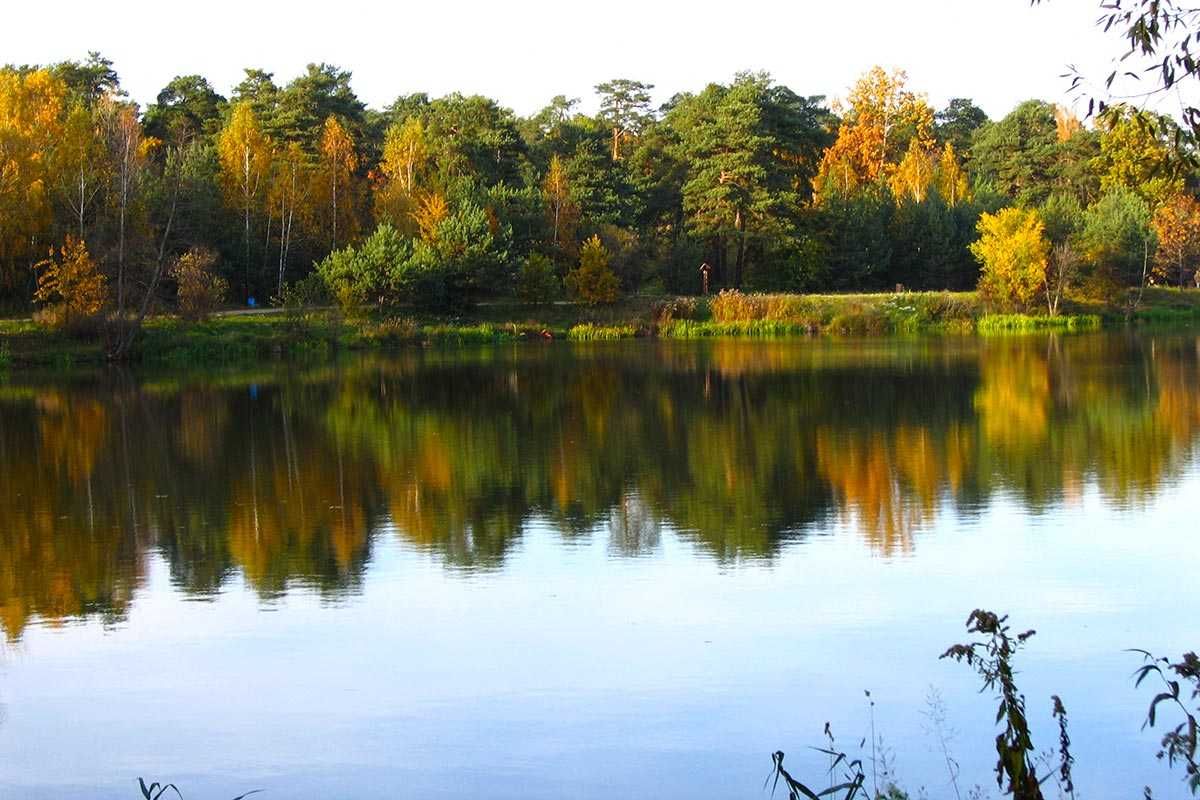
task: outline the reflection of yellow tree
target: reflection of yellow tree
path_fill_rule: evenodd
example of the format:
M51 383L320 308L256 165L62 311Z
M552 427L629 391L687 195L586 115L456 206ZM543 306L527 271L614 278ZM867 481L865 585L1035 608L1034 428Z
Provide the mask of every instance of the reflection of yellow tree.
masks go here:
M143 574L142 555L126 523L110 477L115 469L110 450L104 448L109 426L106 405L84 392L37 393L34 403L0 407L0 535L0 627L9 638L19 638L33 616L54 624L95 612L116 618L123 615ZM93 489L93 478L101 482Z
M208 465L212 463L230 420L228 403L214 403L208 394L197 391L186 391L181 394L179 416L175 431L176 440L182 453L197 464Z
M953 480L961 480L963 454L956 440L949 448L936 443L929 429L901 426L892 434L882 430L845 434L823 428L816 435L817 460L821 473L835 490L844 518L854 520L873 548L886 555L910 552L914 532L932 520L943 488Z
M262 591L283 590L292 577L306 582L348 578L363 561L368 544L369 528L363 494L368 484L361 461L344 459L340 454L312 453L296 457L290 465L281 450L261 448L253 441L245 470L233 483L228 537L230 553L251 584Z
M107 438L109 427L108 417L105 407L97 399L48 391L38 396L37 405L39 410L38 423L43 451L55 465L63 469L71 483L78 485L90 479L99 453Z
M1017 452L1027 452L1037 447L1046 439L1049 426L1050 400L1050 373L1044 357L1039 351L1027 346L1003 347L983 351L979 367L981 371L980 386L975 395L974 406L981 420L984 436L993 446Z

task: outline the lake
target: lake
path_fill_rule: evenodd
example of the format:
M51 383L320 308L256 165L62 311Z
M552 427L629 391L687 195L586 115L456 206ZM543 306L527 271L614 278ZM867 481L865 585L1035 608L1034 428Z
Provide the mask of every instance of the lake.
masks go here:
M177 782L186 797L224 799L260 787L267 797L760 798L777 748L797 776L825 787L824 723L852 755L870 754L872 724L889 773L915 796L954 797L940 738L961 767L960 793L979 783L994 798L994 702L964 665L938 659L977 606L1011 614L1014 627L1038 629L1017 662L1039 751L1058 745L1049 696L1060 694L1069 714L1080 797L1186 796L1181 774L1154 760L1160 730L1140 730L1152 689L1132 687L1136 646L1175 657L1200 645L1194 610L1200 600L1200 337L1180 333L984 339L554 343L457 350L421 349L334 362L188 371L9 374L0 395L0 797L137 798L136 777Z

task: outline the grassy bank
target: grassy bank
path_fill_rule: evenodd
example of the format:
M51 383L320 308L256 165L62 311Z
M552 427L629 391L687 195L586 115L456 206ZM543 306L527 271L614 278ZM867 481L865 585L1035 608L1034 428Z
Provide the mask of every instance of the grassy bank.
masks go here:
M1075 303L1059 316L991 313L974 293L919 292L894 294L820 295L765 295L729 293L709 298L635 297L601 309L565 303L542 305L490 303L456 316L398 312L346 315L332 311L219 316L198 324L167 317L154 318L145 326L134 357L148 363L188 365L279 358L327 359L340 352L424 345L454 345L555 340L591 341L648 337L687 339L716 337L781 338L804 336L977 335L993 336L1050 331L1079 332L1126 325L1124 315L1115 308ZM0 370L27 365L62 367L104 362L106 348L94 337L76 337L23 321L0 321ZM1132 323L1138 326L1200 323L1200 290L1149 289Z

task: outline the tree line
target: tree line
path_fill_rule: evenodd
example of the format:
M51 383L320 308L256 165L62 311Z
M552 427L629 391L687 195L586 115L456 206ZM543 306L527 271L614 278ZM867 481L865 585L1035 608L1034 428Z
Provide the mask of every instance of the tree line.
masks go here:
M872 68L837 102L797 93L763 73L744 73L654 106L649 84L622 78L597 85L598 113L582 113L577 99L559 95L538 113L523 118L486 96L404 94L382 110L368 108L353 91L350 71L319 63L282 86L269 72L250 68L227 99L200 75L175 77L145 109L128 99L111 61L94 52L81 62L0 68L0 302L15 310L37 303L51 320L141 317L161 303L187 311L223 301L267 303L292 297L447 308L489 297L517 296L536 302L567 295L598 303L637 291L697 293L702 262L710 266L712 287L771 291L864 291L890 289L982 289L1003 306L1056 308L1069 293L1110 297L1147 282L1193 285L1200 248L1200 208L1192 131L1115 104L1086 125L1062 107L1031 99L996 121L963 97L936 111L901 72Z

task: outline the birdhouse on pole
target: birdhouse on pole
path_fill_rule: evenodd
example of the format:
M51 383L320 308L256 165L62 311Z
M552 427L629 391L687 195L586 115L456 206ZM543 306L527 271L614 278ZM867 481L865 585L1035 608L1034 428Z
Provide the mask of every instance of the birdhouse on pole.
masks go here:
M701 275L703 294L705 295L709 295L709 285L712 268L708 263L702 263L700 266L699 271Z

